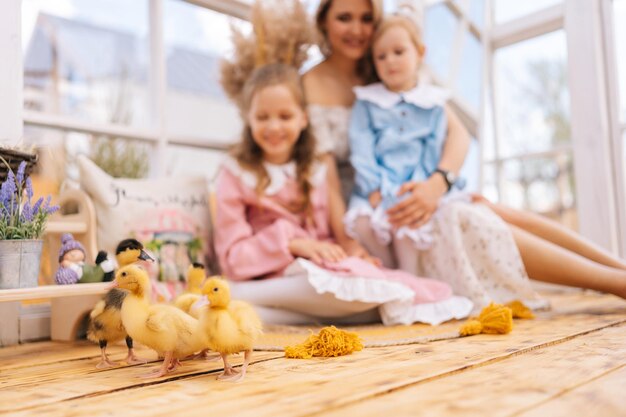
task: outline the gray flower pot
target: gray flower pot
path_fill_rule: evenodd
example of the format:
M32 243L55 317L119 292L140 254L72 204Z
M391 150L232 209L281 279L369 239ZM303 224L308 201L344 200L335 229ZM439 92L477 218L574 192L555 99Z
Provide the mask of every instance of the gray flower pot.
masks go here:
M21 288L34 287L38 285L38 280L43 241L41 240L0 240L0 289Z

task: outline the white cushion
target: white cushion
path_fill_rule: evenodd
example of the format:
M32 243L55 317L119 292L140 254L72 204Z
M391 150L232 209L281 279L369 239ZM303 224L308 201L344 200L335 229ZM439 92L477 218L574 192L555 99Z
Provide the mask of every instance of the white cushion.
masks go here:
M99 248L113 254L119 241L126 238L133 237L145 244L151 241L168 242L177 242L170 245L163 245L161 251L157 255L162 261L160 267L161 273L169 273L166 279L172 280L173 263L177 264L178 273L184 276L188 262L180 259L185 249L184 243L197 237L201 239L203 256L190 261L204 262L213 259L210 241L211 229L208 180L203 176L153 179L133 179L113 178L84 156L78 158L81 187L91 198L95 207L97 219L97 240Z

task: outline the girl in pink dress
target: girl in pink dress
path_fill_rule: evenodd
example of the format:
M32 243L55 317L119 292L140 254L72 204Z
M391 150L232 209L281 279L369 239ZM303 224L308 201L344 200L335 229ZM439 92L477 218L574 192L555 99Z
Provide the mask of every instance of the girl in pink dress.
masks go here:
M467 299L453 296L448 284L381 268L356 241L345 234L342 222L343 211L336 208L342 197L329 186L326 165L314 159L315 139L310 131L302 85L296 66L281 64L266 64L254 70L243 85L232 83L226 88L239 105L245 123L241 142L224 161L217 177L216 190L217 201L215 247L223 273L233 281L233 297L246 300L255 304L266 321L286 323L354 318L362 313L380 313L384 322L390 324L420 321L435 324L449 319L466 317L474 305ZM225 63L223 70L229 74L246 70L236 63Z

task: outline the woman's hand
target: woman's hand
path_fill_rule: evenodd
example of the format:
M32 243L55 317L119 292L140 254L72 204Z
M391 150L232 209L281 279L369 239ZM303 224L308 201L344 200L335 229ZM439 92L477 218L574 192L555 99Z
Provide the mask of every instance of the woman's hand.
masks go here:
M289 249L292 255L296 257L303 257L317 263L324 261L337 262L346 258L347 254L341 246L333 243L320 241L319 240L303 238L299 238L289 241Z
M490 205L492 204L489 200L482 195L477 193L472 193L470 194L471 202L473 203L477 203L481 204Z
M371 256L363 246L357 241L353 239L348 239L343 242L339 243L343 248L348 256L358 257L376 266L381 267L381 261L377 258Z
M398 197L410 192L408 197L388 210L389 222L396 228L407 226L414 229L419 227L428 222L433 214L436 210L440 199L447 192L447 185L444 179L441 175L433 175L428 180L421 182L411 181L403 184L398 191Z

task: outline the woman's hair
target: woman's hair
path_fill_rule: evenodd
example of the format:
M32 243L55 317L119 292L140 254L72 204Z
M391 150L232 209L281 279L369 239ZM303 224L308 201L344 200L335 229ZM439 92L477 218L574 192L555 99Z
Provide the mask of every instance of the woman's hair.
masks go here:
M241 110L246 116L249 112L251 103L255 95L265 88L278 85L287 87L302 110L306 113L306 102L301 79L296 68L285 64L278 63L263 66L254 71L244 86L241 97L244 104ZM313 186L309 180L314 160L315 148L315 138L308 124L301 132L293 148L291 158L296 163L296 180L302 193L301 198L291 207L285 207L294 212L303 211L312 221L312 211L310 199L310 194ZM232 149L232 155L243 168L254 173L257 178L257 192L260 196L269 184L269 176L263 164L263 151L253 138L252 131L248 121L248 117L244 117L244 128L242 140Z
M393 27L399 26L405 29L409 35L410 39L416 48L419 54L422 55L425 51L425 47L422 38L421 32L416 23L412 20L410 16L403 14L396 14L383 19L383 20L378 27L375 32L372 39L372 45L374 45L382 36L386 31Z
M332 53L328 40L326 29L326 21L329 10L334 0L321 0L315 15L315 22L318 33L318 45L323 55L327 57ZM378 80L374 67L370 48L357 64L357 73L363 80L367 84L374 82ZM374 27L376 28L380 22L383 15L383 0L370 0L372 6Z

